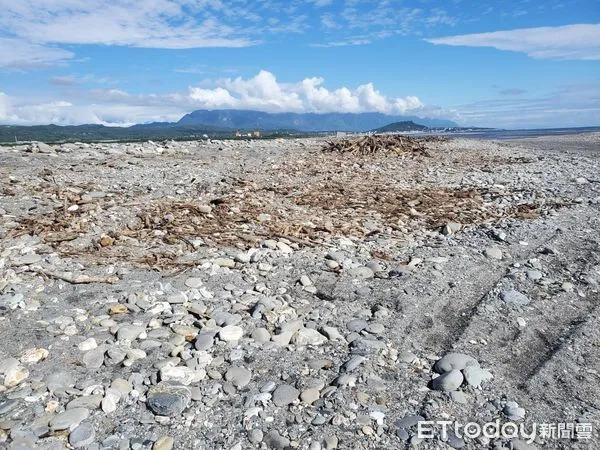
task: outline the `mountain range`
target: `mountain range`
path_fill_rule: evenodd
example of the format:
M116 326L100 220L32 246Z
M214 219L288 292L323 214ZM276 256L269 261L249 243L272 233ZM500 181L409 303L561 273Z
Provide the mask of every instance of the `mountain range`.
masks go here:
M185 115L178 121L176 125L201 125L234 129L283 130L293 130L305 132L344 131L358 132L363 131L369 131L396 122L412 121L430 128L440 128L457 127L457 124L449 120L442 119L422 118L414 116L392 116L380 113L268 113L259 111L227 109L229 110L198 110Z

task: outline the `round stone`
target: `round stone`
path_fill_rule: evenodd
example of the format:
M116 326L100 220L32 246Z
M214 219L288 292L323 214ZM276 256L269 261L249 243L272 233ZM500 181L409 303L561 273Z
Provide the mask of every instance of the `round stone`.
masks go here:
M93 425L89 422L83 422L73 430L69 435L69 441L70 445L74 448L79 448L88 446L94 442L95 435L95 431Z
M272 399L274 404L279 407L283 407L288 405L294 402L299 397L300 393L297 389L290 385L285 384L277 387L272 395Z
M251 373L248 369L241 367L234 366L229 368L225 375L225 379L233 384L237 389L247 386L251 379Z
M375 274L373 270L369 267L361 266L362 267L357 267L349 270L348 273L352 278L363 279L368 279L373 278Z
M133 341L139 338L145 331L145 327L140 326L136 325L121 325L118 330L116 336L118 340L124 340Z
M460 353L448 353L443 357L439 360L438 360L434 366L435 371L441 374L448 372L452 370L462 370L469 366L475 366L479 367L479 364L476 359L468 355Z
M251 336L253 340L254 340L259 343L264 343L268 342L271 338L271 336L268 330L264 328L258 328L253 331Z
M456 391L460 387L464 380L463 374L458 370L452 370L445 373L436 378L432 382L432 388L435 390L450 392L451 391Z
M210 349L214 344L214 333L200 333L196 338L194 345L195 349L201 351Z
M154 414L162 416L179 416L187 407L191 400L191 390L184 386L159 385L151 388L148 393L147 398L147 405Z
M312 389L307 389L303 391L300 395L300 399L305 403L308 404L312 404L317 400L320 398L320 393L318 389L310 388Z
M484 253L488 258L493 259L501 260L503 257L502 251L500 248L496 247L492 247L485 249Z
M518 291L514 290L507 291L502 291L500 294L500 298L506 303L519 306L523 306L529 304L531 300L524 294Z
M187 279L186 278L185 285L186 286L193 289L197 289L203 286L203 283L201 279L196 277L191 277Z
M45 380L48 390L53 391L57 391L66 389L74 386L76 381L72 374L68 372L61 371L55 372L48 375Z
M255 444L259 444L263 439L264 435L262 430L258 428L253 428L249 433L249 440L253 443Z
M184 366L172 366L168 365L160 369L160 377L161 381L174 381L186 385L200 381L205 378L206 372L202 369L194 370L191 368Z
M301 328L294 336L293 341L296 345L301 346L311 345L316 346L321 345L329 340L323 335L314 329L308 328Z
M38 362L47 358L49 354L49 350L42 348L32 348L24 351L21 356L20 361L25 364L33 364Z
M153 444L152 449L153 450L172 450L174 447L174 439L170 436L162 436Z
M290 445L290 439L280 435L276 430L268 432L264 437L263 441L269 449L282 450Z
M84 408L73 408L65 411L52 418L49 423L50 428L53 430L64 430L73 429L79 425L80 423L88 418L90 414L88 409Z
M16 386L28 378L29 372L24 366L19 365L10 368L5 374L4 385L7 387L12 387Z
M219 331L219 338L224 341L228 342L239 341L243 336L244 332L242 328L238 326L234 325L228 325L224 327Z
M468 366L462 371L466 381L470 386L475 387L480 387L481 383L485 381L492 380L493 376L490 372L477 366Z
M362 319L351 319L346 325L347 329L351 332L359 332L367 328L368 324L366 320Z
M506 403L503 412L509 420L523 420L525 417L525 409L521 407L514 401L510 401Z
M527 278L533 281L537 281L543 278L543 275L541 271L537 270L528 270L526 274L527 274Z

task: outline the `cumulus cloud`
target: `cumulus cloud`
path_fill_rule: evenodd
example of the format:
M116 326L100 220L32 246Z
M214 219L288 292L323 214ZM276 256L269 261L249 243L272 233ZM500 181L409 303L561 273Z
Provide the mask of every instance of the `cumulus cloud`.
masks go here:
M417 97L411 96L403 98L387 97L377 91L371 82L352 89L345 86L331 91L323 86L325 80L319 77L307 78L297 83L280 83L272 73L262 70L254 78L244 79L240 77L217 80L212 88L191 87L189 96L198 107L209 109L227 108L246 109L254 109L271 112L313 112L317 113L334 112L378 112L390 114L402 114L412 109L420 108L424 105Z
M531 28L443 37L432 39L427 39L428 42L439 45L479 47L492 47L500 50L522 52L533 58L540 59L579 60L600 60L600 24L576 24L563 26Z

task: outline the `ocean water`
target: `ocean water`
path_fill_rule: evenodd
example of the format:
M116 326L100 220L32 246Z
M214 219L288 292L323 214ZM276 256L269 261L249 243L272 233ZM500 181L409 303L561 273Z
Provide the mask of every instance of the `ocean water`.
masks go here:
M502 130L478 130L461 132L443 133L437 133L436 135L453 137L474 138L481 139L498 140L519 139L546 136L554 136L575 134L593 132L600 132L600 127L583 127L579 128L567 128L545 129Z

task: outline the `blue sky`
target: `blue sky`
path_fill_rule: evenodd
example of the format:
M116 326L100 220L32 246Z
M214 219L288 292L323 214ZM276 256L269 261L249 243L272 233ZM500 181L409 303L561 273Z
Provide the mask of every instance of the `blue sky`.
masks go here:
M0 124L64 124L97 123L123 125L153 121L174 121L194 109L238 108L271 111L350 112L377 111L386 113L449 118L467 126L489 126L513 128L600 125L600 3L596 0L559 0L510 2L411 0L288 0L144 0L0 0Z

